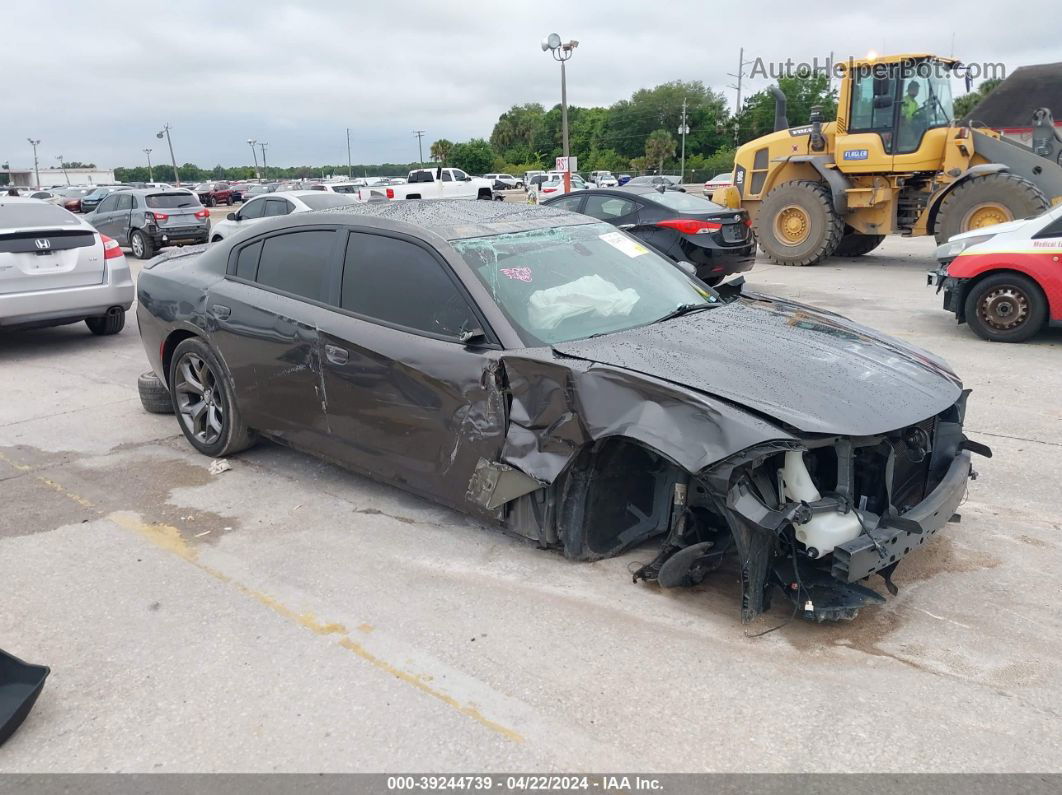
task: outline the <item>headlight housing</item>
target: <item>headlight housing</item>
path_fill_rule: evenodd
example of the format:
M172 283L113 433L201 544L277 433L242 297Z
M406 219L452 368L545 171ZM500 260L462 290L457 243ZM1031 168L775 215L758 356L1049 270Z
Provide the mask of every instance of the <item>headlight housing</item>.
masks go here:
M943 243L936 249L936 259L941 260L949 260L954 258L971 246L986 242L995 236L994 233L969 237Z

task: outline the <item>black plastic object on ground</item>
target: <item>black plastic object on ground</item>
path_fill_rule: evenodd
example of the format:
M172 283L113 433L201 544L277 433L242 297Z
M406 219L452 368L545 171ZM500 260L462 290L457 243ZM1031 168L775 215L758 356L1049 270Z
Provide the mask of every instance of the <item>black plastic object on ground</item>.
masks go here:
M50 671L48 667L26 663L0 649L0 746L4 743L18 728L31 710L39 695Z

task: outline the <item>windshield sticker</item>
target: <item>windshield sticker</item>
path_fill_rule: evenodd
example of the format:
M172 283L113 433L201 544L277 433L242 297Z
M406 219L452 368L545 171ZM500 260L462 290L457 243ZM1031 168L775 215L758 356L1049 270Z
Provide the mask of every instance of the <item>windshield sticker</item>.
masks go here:
M501 273L511 279L530 283L532 280L532 270L528 267L509 267L499 269Z
M634 240L629 238L620 232L611 232L599 236L600 239L628 256L632 258L648 253L649 249Z

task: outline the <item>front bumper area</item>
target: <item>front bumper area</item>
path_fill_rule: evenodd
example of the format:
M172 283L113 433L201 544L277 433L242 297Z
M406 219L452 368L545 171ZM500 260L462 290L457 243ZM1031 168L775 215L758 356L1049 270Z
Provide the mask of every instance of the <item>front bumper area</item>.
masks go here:
M965 301L968 289L969 280L948 275L948 270L951 260L943 260L938 268L927 273L927 286L936 286L936 293L944 292L943 309L955 315L958 322L961 323L965 321Z
M966 493L967 483L972 473L971 454L963 450L953 460L943 479L923 501L897 518L884 518L876 528L871 528L856 538L834 548L831 574L836 579L846 583L856 582L895 564L928 540L951 519Z
M116 305L127 311L133 303L135 291L128 264L122 260L120 265L113 265L108 261L104 280L99 284L68 288L0 295L0 328L74 322L90 317L100 316Z

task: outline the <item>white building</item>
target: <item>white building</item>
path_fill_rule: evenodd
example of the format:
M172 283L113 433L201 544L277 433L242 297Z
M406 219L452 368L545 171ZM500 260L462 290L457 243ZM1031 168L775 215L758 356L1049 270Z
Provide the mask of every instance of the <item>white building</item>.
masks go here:
M55 186L112 184L116 182L113 170L94 168L71 168L65 169L48 167L39 169L40 187L46 188ZM36 183L36 175L33 168L18 168L0 169L0 175L8 175L8 185L24 187L38 187Z

